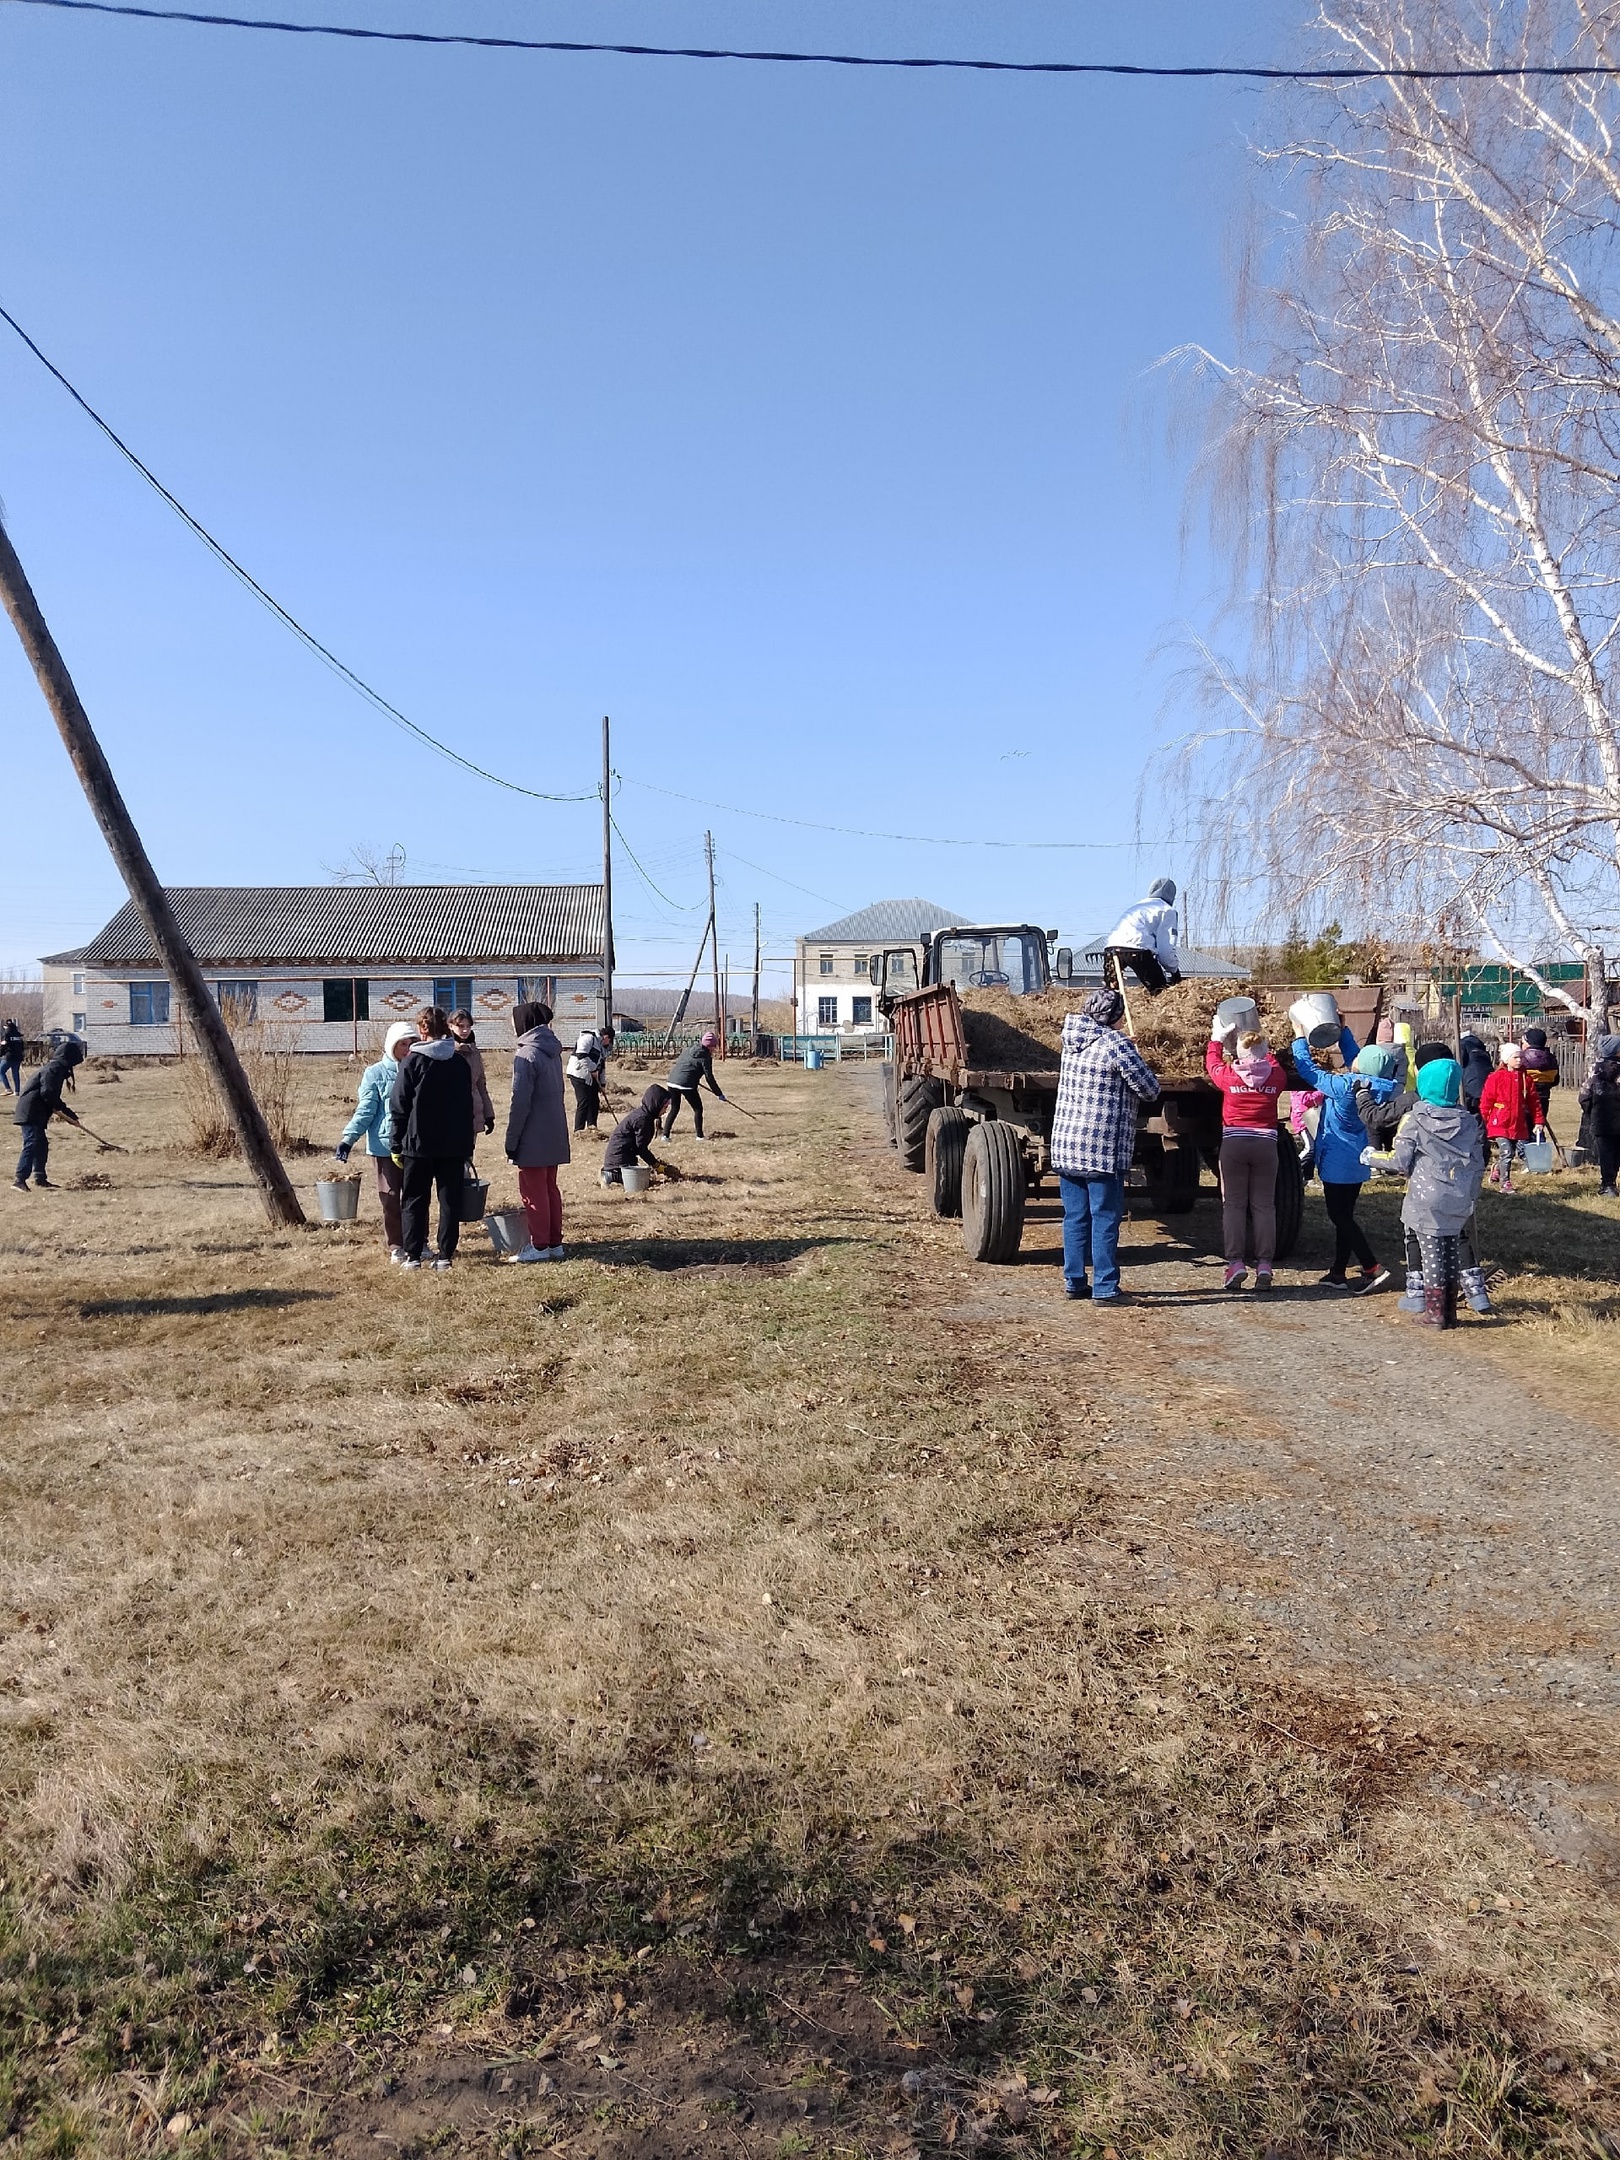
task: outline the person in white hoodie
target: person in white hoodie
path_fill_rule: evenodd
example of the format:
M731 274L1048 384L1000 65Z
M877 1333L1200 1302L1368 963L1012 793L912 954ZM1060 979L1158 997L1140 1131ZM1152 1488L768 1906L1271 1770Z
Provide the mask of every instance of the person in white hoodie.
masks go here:
M574 1051L567 1061L566 1072L574 1099L573 1133L577 1136L585 1132L597 1135L605 1068L615 1037L610 1026L598 1031L583 1031L578 1035Z
M1174 879L1164 878L1154 882L1147 897L1129 909L1105 940L1103 967L1105 984L1124 993L1124 972L1128 969L1150 996L1181 980L1177 947L1179 921L1176 909L1177 887Z

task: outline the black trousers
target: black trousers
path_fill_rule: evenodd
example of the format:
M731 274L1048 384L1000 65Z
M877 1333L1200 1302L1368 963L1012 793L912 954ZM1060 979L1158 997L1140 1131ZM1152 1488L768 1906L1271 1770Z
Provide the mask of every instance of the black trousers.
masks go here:
M596 1126L600 1109L600 1091L598 1083L570 1075L570 1085L574 1095L575 1111L573 1130L577 1133Z
M1327 1214L1335 1229L1335 1254L1333 1266L1336 1273L1344 1273L1352 1256L1365 1268L1375 1265L1375 1256L1364 1232L1354 1216L1361 1188L1359 1183L1333 1183L1323 1180L1324 1200Z
M1620 1133L1599 1133L1595 1135L1600 1174L1600 1183L1605 1186L1614 1186L1620 1173Z
M1157 995L1181 976L1169 976L1156 955L1148 951L1109 947L1104 954L1104 979L1107 984L1124 993L1124 970L1129 969L1150 995Z
M703 1111L700 1091L695 1087L670 1090L670 1099L664 1124L662 1129L664 1137L668 1138L673 1130L682 1100L690 1105L697 1137L703 1137Z
M439 1204L437 1252L441 1258L452 1259L458 1246L466 1166L463 1158L408 1155L403 1158L401 1205L403 1244L408 1259L422 1260L427 1244L429 1204L433 1190L437 1185Z

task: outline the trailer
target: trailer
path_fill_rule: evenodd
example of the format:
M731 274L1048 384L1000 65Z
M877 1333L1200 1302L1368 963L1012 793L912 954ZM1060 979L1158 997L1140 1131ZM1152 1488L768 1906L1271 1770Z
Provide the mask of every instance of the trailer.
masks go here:
M923 1174L931 1211L940 1219L961 1219L964 1248L972 1260L1009 1263L1020 1249L1027 1199L1051 1172L1050 1146L1059 1075L1055 1069L998 1070L971 1066L957 981L951 979L951 949L980 947L987 964L966 971L966 987L989 981L1016 992L1047 989L1048 938L1028 925L941 930L919 958L913 947L875 956L870 966L894 1034L894 1058L885 1068L885 1110L890 1136L906 1169ZM1158 1100L1139 1106L1137 1137L1127 1184L1128 1197L1159 1218L1184 1216L1197 1204L1202 1166L1217 1167L1222 1131L1222 1095L1203 1075L1163 1082ZM1297 1240L1304 1205L1300 1158L1286 1130L1279 1130L1276 1259L1284 1261ZM1057 952L1058 981L1068 979L1068 953ZM1009 944L1017 946L1017 965L1003 966ZM900 988L920 974L922 987Z

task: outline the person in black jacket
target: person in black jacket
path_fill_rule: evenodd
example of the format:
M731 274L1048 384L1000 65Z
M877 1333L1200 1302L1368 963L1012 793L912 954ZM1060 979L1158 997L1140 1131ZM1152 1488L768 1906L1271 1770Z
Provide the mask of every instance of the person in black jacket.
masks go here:
M75 1125L79 1118L61 1100L62 1091L86 1053L83 1044L70 1036L59 1045L48 1062L23 1086L14 1115L14 1123L23 1128L23 1142L14 1182L15 1189L26 1192L31 1174L37 1188L51 1189L46 1172L49 1151L48 1126L51 1116L60 1115Z
M421 1268L426 1250L429 1202L435 1184L439 1195L438 1240L431 1267L442 1272L450 1267L458 1244L466 1165L475 1145L472 1075L467 1061L459 1056L445 1011L431 1005L418 1015L419 1039L405 1055L390 1098L394 1158L402 1167L401 1209L405 1271Z
M20 1096L22 1087L21 1072L26 1048L24 1035L14 1017L5 1020L3 1034L0 1038L0 1080L6 1090Z
M1608 1035L1598 1038L1592 1071L1579 1090L1579 1102L1583 1112L1582 1141L1585 1145L1589 1134L1598 1157L1600 1174L1600 1197L1620 1198L1617 1181L1620 1177L1620 1036Z
M622 1171L628 1164L640 1162L655 1170L664 1167L650 1151L650 1141L658 1129L659 1121L670 1100L669 1092L663 1085L655 1083L646 1090L640 1104L618 1122L609 1138L601 1168L601 1184L606 1187L622 1184Z
M726 1100L714 1076L713 1052L720 1042L715 1030L706 1030L699 1045L688 1047L674 1063L666 1083L670 1096L668 1111L663 1130L666 1139L671 1136L682 1100L691 1107L697 1140L704 1140L702 1103L699 1088L704 1084L720 1100Z

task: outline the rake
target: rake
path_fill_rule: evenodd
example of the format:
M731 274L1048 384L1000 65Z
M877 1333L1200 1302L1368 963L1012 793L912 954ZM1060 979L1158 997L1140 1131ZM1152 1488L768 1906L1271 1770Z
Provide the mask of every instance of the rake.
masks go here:
M95 1132L81 1119L75 1119L73 1123L73 1128L83 1133L97 1143L98 1152L128 1152L126 1148L110 1141Z

